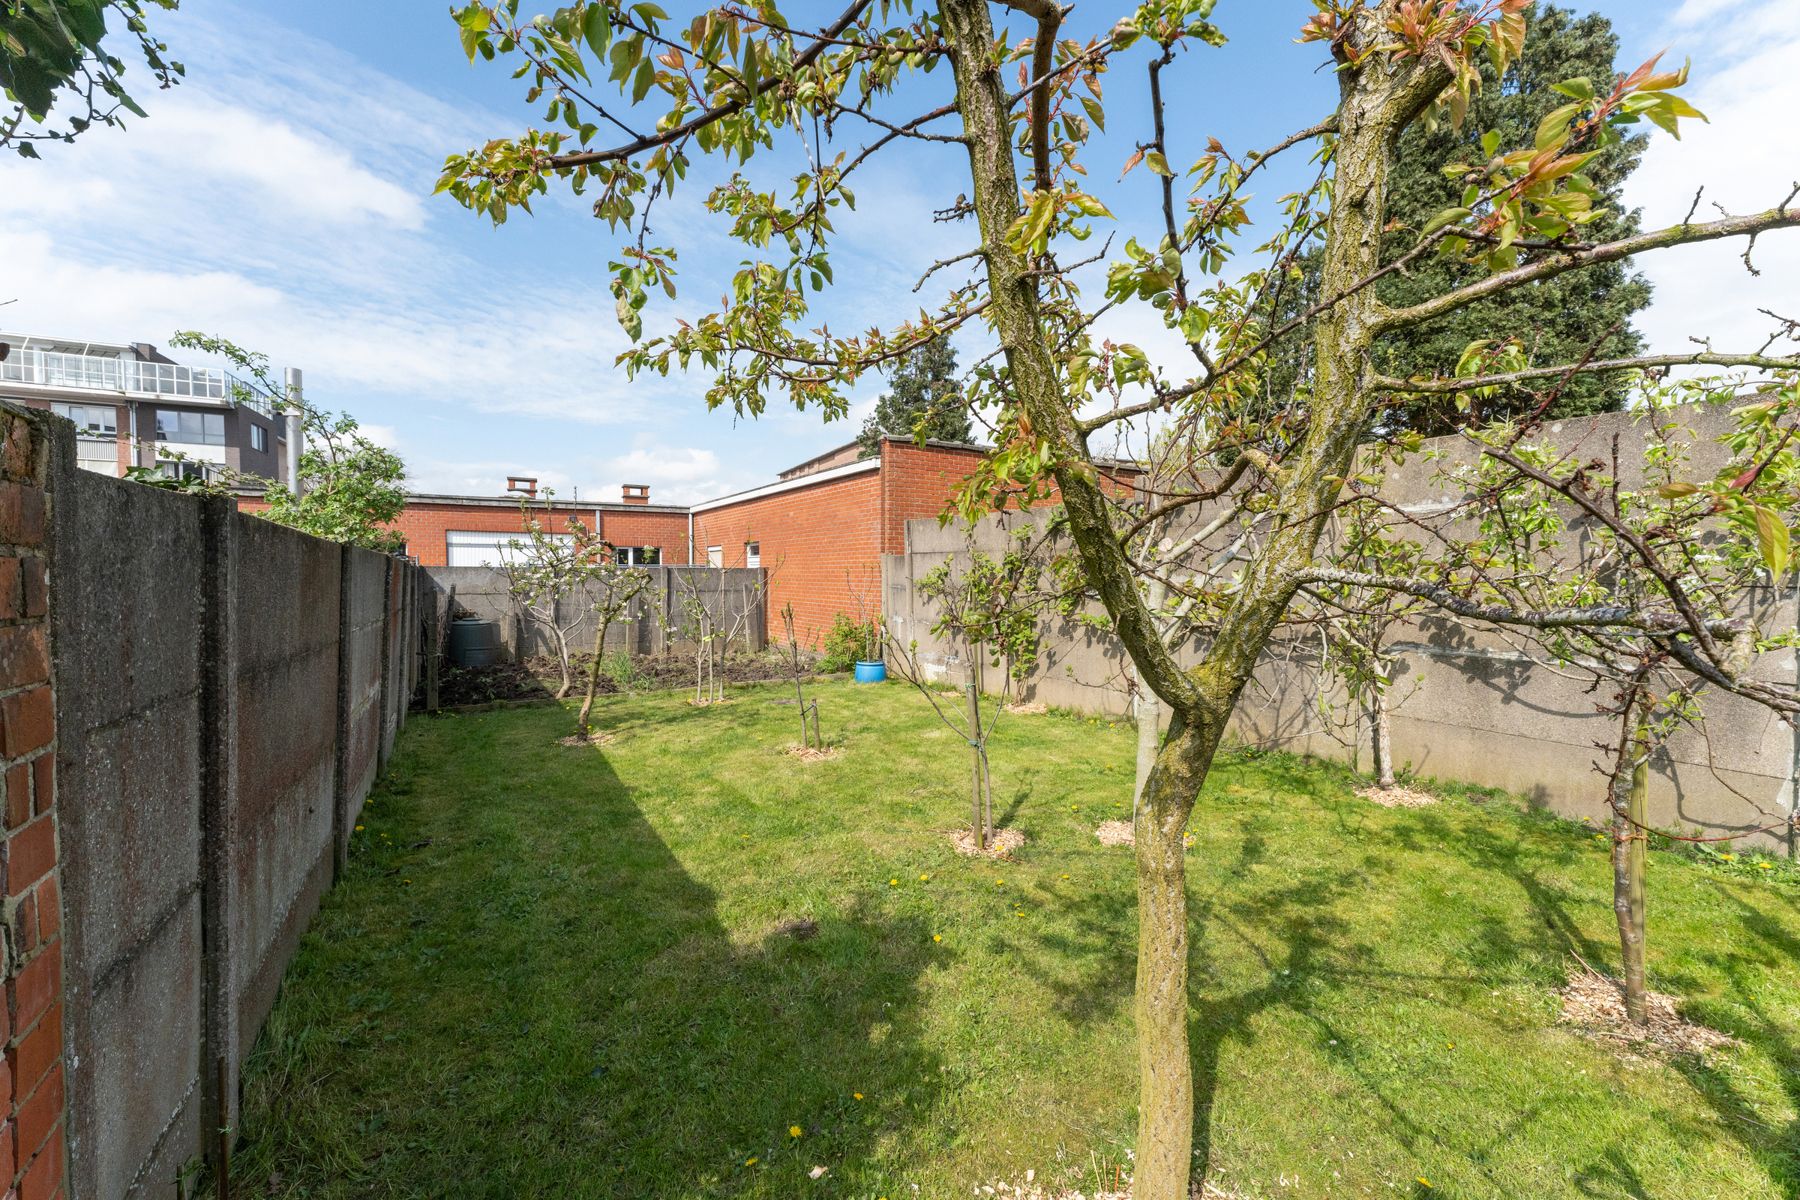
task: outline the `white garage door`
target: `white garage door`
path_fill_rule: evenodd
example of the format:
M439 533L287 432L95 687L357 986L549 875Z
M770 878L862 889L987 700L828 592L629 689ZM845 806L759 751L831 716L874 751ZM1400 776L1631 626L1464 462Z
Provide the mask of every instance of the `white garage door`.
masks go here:
M524 533L449 530L446 534L447 564L452 567L465 566L498 566L515 552L509 544L516 541L527 545ZM558 542L567 544L574 539L570 534L551 534L546 536Z

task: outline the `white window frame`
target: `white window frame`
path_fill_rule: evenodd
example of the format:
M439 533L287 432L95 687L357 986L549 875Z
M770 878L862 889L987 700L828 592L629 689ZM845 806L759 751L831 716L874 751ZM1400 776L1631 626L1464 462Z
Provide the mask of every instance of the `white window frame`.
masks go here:
M753 568L760 567L760 541L749 541L744 544L744 560L746 568Z
M707 546L707 565L712 568L723 568L723 545L718 545Z
M156 441L171 444L221 446L226 445L226 432L224 414L170 409L156 409L153 421ZM193 418L199 426L199 437L190 436L182 427L188 423L186 418Z
M652 546L615 546L614 551L614 560L618 565L633 566L660 566L660 548Z
M75 423L78 436L84 438L115 438L117 434L117 409L110 405L82 405L56 402L51 405L52 412Z
M268 449L267 429L251 421L250 426L250 442L253 450L262 453L266 453Z
M157 459L156 469L167 478L178 480L196 479L205 480L212 479L217 468L217 464L201 459Z

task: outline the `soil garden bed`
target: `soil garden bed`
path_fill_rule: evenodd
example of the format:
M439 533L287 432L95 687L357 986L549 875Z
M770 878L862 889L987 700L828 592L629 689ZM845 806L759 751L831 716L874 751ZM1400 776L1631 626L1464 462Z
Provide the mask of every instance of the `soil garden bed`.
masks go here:
M439 701L444 708L500 701L553 698L561 679L555 658L539 655L517 662L502 662L484 667L447 667L440 678ZM631 675L624 683L603 672L598 686L601 694L639 693L693 687L695 671L694 658L684 655L660 655L631 659ZM726 683L770 682L788 679L785 665L769 654L731 656L719 670ZM586 670L592 656L576 655L573 663L576 682L572 694L581 695L586 687Z

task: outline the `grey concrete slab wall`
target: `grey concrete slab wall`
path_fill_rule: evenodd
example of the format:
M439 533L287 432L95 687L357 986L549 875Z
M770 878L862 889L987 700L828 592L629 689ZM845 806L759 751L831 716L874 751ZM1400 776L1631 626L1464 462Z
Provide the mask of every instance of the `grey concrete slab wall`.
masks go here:
M343 621L342 667L345 692L339 742L340 755L336 828L339 856L343 854L361 804L378 773L382 733L381 692L385 654L387 558L371 551L343 547Z
M1605 797L1594 745L1614 736L1584 681L1535 667L1499 638L1435 619L1398 634L1402 670L1393 694L1392 735L1396 760L1423 774L1506 789L1567 816L1599 816ZM1701 830L1714 837L1755 830L1783 821L1794 811L1800 747L1793 732L1760 706L1717 693L1706 699L1707 730L1673 737L1653 776L1651 819L1662 827ZM1367 765L1367 734L1348 698L1335 693L1307 646L1276 644L1266 656L1234 715L1234 736L1243 741ZM926 667L960 680L964 668L929 631L938 614L917 592L917 580L942 561L965 558L971 547L997 553L1020 522L1042 522L1044 514L1010 514L987 518L970 532L929 519L906 523L907 553L884 558L883 611L900 641L918 640ZM1057 620L1047 624L1043 660L1024 688L1032 699L1085 711L1124 714L1129 706L1130 664L1116 638L1079 623ZM1645 431L1628 413L1552 424L1544 436L1554 444L1610 465L1616 442L1621 476L1630 482L1639 474ZM1468 460L1473 451L1460 439L1438 439L1387 478L1383 494L1401 507L1424 511L1455 500L1438 475L1449 465ZM1800 628L1800 607L1792 590L1763 589L1743 601L1759 628L1771 632ZM1695 471L1711 471L1725 459L1712 436L1726 429L1730 413L1717 408L1690 414L1697 436L1690 447ZM1793 652L1766 654L1757 669L1792 681L1800 674ZM1763 832L1749 839L1778 848L1786 843L1778 833ZM1194 663L1204 647L1197 643L1180 649L1182 661Z
M175 1197L179 1170L211 1148L210 1130L235 1113L237 1074L277 993L283 970L333 876L336 849L373 783L382 740L401 726L416 669L423 605L438 595L417 565L319 540L237 512L229 500L201 499L76 470L70 437L49 471L49 599L58 736L56 756L64 937L64 1035L69 1200ZM215 1081L221 1059L229 1075L223 1093Z
M196 1148L202 1129L202 1034L201 761L203 702L200 672L206 561L199 501L76 470L70 461L52 472L52 624L59 727L58 768L66 945L64 967L70 1195L84 1198L152 1194Z
M284 967L331 878L337 732L333 703L338 687L340 551L337 546L251 516L234 514L231 523L236 572L231 597L237 621L235 739L237 784L230 799L227 905L237 1029L244 1033L229 1065L238 1065L273 1001Z
M758 650L767 645L767 611L761 595L767 579L762 568L646 567L652 580L626 621L615 622L607 634L606 651L648 655L693 645L694 621L687 608L691 602L703 606L722 633L738 629L733 645ZM501 624L502 640L510 655L527 657L554 652L553 635L539 623L524 616L503 571L484 567L432 567L424 569L445 596L453 590L456 608ZM570 626L571 647L578 652L589 652L595 632L592 611L599 589L577 589L559 603L558 617Z

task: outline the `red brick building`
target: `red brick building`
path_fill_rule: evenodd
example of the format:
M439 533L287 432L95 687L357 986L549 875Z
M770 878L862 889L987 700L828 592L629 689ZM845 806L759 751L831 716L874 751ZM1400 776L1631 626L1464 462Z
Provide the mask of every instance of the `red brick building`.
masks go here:
M426 566L480 565L493 561L500 548L525 530L521 502L535 495L535 480L515 479L520 488L512 494L489 497L428 494L409 495L406 507L392 526L406 538L405 552ZM647 565L688 563L688 511L685 507L651 504L647 485L624 485L619 502L579 502L558 500L549 504L534 504L532 510L548 532L562 532L572 516L613 546L624 561ZM259 496L242 496L238 502L241 510L254 512L266 506Z
M921 445L911 439L883 438L878 455L862 459L856 442L837 448L782 473L774 483L693 506L692 513L695 560L728 567L761 566L769 572L769 632L772 640L781 638L780 612L791 602L800 640L815 647L838 613L873 615L881 610L881 555L905 552L905 521L940 514L960 484L973 472L987 451L980 447L932 441Z
M877 455L862 458L858 443L846 444L782 471L775 482L687 507L651 504L645 485L624 485L620 501L534 503L533 511L553 533L575 516L617 549L623 561L653 565L708 564L723 567L760 566L769 572L769 635L781 638L781 609L792 602L800 640L816 648L838 614L873 616L881 611L881 556L905 553L905 521L939 515L988 451L972 445L884 437ZM425 566L479 565L493 561L503 546L524 531L520 502L535 495L535 479L509 479L513 494L490 497L414 494L394 526L406 539L406 552ZM252 512L264 506L259 496L241 496L239 507ZM1129 491L1131 472L1122 469L1113 482Z

